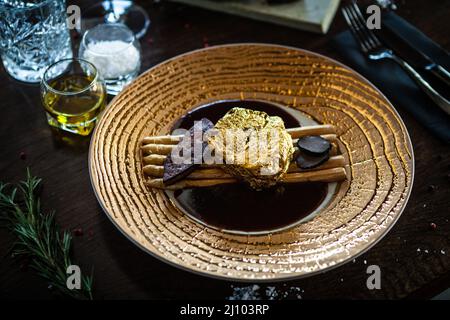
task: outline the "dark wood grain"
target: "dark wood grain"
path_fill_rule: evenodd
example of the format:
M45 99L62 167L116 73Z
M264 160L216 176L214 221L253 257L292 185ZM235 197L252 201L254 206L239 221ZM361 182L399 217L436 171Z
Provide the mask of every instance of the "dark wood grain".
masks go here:
M77 139L54 132L47 126L39 95L39 87L14 81L1 70L0 75L0 180L14 182L23 179L27 165L44 180L43 205L46 210L55 209L60 226L69 229L82 228L84 234L74 238L74 253L83 270L88 270L89 266L95 266L95 295L98 299L121 298L191 298L222 299L232 295L232 285L245 285L202 277L172 267L146 254L131 243L116 229L99 207L90 185L87 164L87 150L90 138ZM303 288L302 298L429 298L450 286L450 148L433 137L413 118L402 110L398 110L406 124L412 139L416 160L416 174L412 194L404 214L387 236L371 250L354 261L324 274L301 280L272 284L281 289L291 286ZM335 34L345 29L345 24L341 16L337 15L329 33L324 36L167 2L157 3L139 1L148 11L152 22L149 33L141 40L143 52L143 70L173 56L208 45L239 42L260 42L290 45L315 51L340 60L328 43ZM0 230L0 297L50 299L52 295L45 283L12 259L8 254L13 238L4 230ZM450 49L449 24L450 1L399 1L399 13L444 47ZM379 265L382 272L382 289L370 291L366 287L366 267L371 264ZM430 223L435 223L438 228L431 228ZM21 151L27 156L21 160Z

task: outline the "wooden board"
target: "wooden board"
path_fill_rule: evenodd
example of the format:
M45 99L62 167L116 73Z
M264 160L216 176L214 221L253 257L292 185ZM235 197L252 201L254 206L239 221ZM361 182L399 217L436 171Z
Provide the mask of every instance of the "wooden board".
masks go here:
M329 27L338 7L340 0L299 0L291 3L275 4L269 4L264 0L229 1L199 0L171 0L173 1L196 6L216 11L228 13L263 21L270 22L295 28L324 34L328 31Z

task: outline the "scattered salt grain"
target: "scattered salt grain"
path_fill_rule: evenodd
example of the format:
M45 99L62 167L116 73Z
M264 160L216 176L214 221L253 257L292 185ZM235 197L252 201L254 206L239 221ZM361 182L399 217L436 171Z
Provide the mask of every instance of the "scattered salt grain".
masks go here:
M280 299L285 299L289 300L296 299L302 299L301 293L304 292L301 288L292 286L286 290L280 291L279 296L280 294Z
M285 284L284 284L282 289L278 289L274 286L267 286L264 290L260 290L260 286L256 285L241 287L232 287L233 291L232 295L226 298L228 300L267 300L296 299L302 299L301 293L305 292L301 288L293 286L289 287Z
M233 295L229 297L228 296L228 300L261 300L260 295L258 291L260 287L257 285L252 285L254 286L237 287L233 287Z
M276 300L278 298L279 294L275 287L274 286L270 286L266 288L266 296L267 296L269 300Z

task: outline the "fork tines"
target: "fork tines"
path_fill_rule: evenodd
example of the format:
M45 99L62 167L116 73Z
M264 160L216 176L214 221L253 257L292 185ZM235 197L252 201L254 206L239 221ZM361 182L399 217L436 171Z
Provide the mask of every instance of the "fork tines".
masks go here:
M357 39L361 47L361 50L365 53L371 50L373 50L382 45L380 40L378 38L374 33L374 32L367 28L366 21L357 3L353 2L351 4L342 8L342 12L345 19L350 29L353 34Z

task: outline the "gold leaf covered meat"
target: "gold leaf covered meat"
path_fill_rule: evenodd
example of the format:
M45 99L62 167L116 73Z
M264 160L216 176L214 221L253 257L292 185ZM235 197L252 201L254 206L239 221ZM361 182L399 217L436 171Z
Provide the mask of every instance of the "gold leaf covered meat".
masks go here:
M267 188L276 184L284 175L287 171L294 152L293 142L291 137L285 128L283 120L277 116L269 116L267 113L243 108L233 108L215 124L215 133L208 138L208 143L215 153L220 153L223 157L225 165L222 165L222 169L232 175L249 183L252 188L257 189Z

